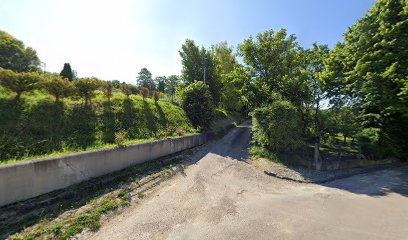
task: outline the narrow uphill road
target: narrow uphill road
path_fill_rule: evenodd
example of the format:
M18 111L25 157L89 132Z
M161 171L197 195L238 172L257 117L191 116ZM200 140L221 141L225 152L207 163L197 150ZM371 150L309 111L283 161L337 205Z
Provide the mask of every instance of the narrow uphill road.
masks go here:
M322 185L295 183L274 178L266 175L247 162L249 157L248 146L250 139L250 125L244 124L232 131L210 148L198 153L192 161L197 161L183 172L164 183L139 204L134 204L123 213L106 221L98 232L85 234L82 238L95 239L270 239L408 239L408 168L386 170L359 175Z

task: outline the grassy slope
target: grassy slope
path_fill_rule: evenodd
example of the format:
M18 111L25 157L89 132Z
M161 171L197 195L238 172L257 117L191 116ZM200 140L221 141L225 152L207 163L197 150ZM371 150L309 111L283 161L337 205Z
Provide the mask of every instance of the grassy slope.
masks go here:
M143 101L141 97L133 95L128 99L121 93L115 93L109 104L102 93L97 91L91 107L86 107L82 105L83 100L77 97L66 99L61 103L55 103L53 97L43 92L39 91L23 94L22 100L18 103L14 101L13 94L0 87L0 150L0 164L8 163L23 159L29 159L53 155L58 155L85 150L96 149L115 146L114 141L114 133L123 130L127 132L129 137L127 143L139 142L194 132L186 115L182 109L167 102L160 101L156 104L151 98Z

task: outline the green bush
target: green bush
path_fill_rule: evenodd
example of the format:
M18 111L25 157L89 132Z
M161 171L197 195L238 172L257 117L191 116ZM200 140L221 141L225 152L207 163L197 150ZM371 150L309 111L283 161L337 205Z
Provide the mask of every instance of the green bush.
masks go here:
M302 130L300 115L295 107L290 102L283 100L276 100L269 106L256 109L252 112L253 120L253 142L257 145L265 147L269 150L279 152L283 152L299 148L302 144L302 138L301 134Z
M360 150L361 154L366 158L370 160L377 160L382 159L388 156L394 156L393 151L394 152L389 143L391 141L387 137L381 130L380 128L365 128L360 131L357 135L357 140Z
M181 94L181 105L184 110L192 123L194 127L199 127L208 128L213 120L214 112L214 107L212 98L209 89L207 85L200 81L196 81L184 89Z

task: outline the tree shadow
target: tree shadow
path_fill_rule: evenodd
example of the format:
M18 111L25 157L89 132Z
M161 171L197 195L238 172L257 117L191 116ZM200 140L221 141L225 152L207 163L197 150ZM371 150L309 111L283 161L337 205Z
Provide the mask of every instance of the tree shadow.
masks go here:
M115 139L114 134L118 129L117 128L115 112L113 111L111 103L107 102L105 102L103 108L103 110L101 118L101 125L102 135L103 141L109 143L113 143Z
M119 114L118 118L119 124L121 129L127 131L129 137L132 138L136 138L139 133L138 129L137 118L137 109L136 109L132 100L128 98L127 98L123 100L122 105L122 110Z
M157 118L154 114L148 103L145 100L143 103L143 108L142 110L145 117L146 125L148 129L151 133L151 136L157 134L158 128L157 124L158 120Z
M75 148L79 147L80 148L85 149L95 143L96 137L96 130L98 122L95 110L92 106L84 105L74 106L74 107L68 116L67 121L66 136L68 137L67 141L70 146Z
M163 111L163 110L159 103L158 104L156 101L155 106L158 112L159 116L159 121L160 125L164 126L162 127L167 127L168 123L168 120L164 112Z
M61 149L64 138L65 114L65 108L63 103L50 101L47 100L38 102L28 107L22 100L5 102L0 100L0 128L2 143L1 159L10 158L19 158L26 155L34 155L43 154Z
M21 140L19 136L21 136L23 132L22 133L21 127L23 126L22 121L22 117L24 109L24 103L21 101L17 101L13 99L0 98L0 156L0 161L8 159L17 156L23 155L24 149L24 144Z

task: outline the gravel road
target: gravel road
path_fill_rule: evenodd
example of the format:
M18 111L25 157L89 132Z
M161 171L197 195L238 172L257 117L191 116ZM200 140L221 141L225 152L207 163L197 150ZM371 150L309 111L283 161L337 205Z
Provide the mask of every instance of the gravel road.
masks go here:
M248 145L250 138L250 125L242 124L212 146L196 154L194 163L181 173L161 185L138 204L134 204L122 213L105 221L100 230L96 233L83 235L84 238L95 239L272 239L408 239L408 168L390 169L355 176L335 181L322 185L291 182L268 176L248 163Z

